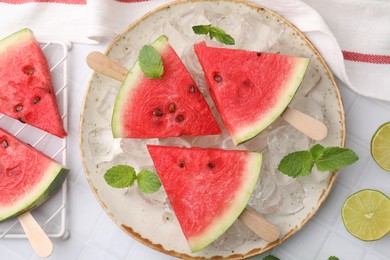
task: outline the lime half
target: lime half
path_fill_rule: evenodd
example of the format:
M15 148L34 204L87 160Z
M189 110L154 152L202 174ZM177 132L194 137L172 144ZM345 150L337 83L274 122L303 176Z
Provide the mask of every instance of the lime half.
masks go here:
M347 198L342 209L342 218L345 226L349 233L358 238L365 241L371 241L380 239L390 232L390 199L382 193L376 190L365 189L355 193Z
M387 122L380 126L377 130L373 136L371 140L371 153L373 158L380 167L387 171L390 171L390 122Z

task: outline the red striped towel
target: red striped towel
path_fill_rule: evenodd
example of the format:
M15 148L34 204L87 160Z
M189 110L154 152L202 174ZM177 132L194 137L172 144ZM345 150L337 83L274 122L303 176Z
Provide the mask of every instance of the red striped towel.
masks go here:
M390 101L390 26L390 2L385 0L330 0L326 1L320 0L265 0L253 0L249 1L258 4L275 11L288 19L304 32L322 54L336 76L358 93L367 96ZM25 27L32 29L39 40L56 40L81 43L98 43L105 40L109 41L126 28L130 24L147 12L170 1L164 0L137 1L132 0L0 0L0 38L4 37L15 31Z

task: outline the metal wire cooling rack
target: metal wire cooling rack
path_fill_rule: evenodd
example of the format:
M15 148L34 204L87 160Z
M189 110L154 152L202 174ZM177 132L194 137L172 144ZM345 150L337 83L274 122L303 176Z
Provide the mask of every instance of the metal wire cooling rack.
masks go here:
M23 141L29 144L64 165L66 165L66 138L61 139L36 128L20 122L7 116L0 114L0 127L8 131ZM68 49L68 45L58 42L50 42L48 43L41 43L41 47L47 59L49 66L61 116L64 122L65 129L67 129L67 110L68 80L67 69ZM35 219L42 227L48 236L52 238L68 239L69 235L66 222L67 184L66 180L57 193L41 206L31 212ZM27 238L20 223L17 218L13 218L0 223L0 239L7 238Z

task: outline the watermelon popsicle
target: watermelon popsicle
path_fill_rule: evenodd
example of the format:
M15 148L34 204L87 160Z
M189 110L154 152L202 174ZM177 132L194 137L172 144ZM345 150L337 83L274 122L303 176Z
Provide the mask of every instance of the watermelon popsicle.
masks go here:
M141 50L136 61L123 81L116 97L112 116L111 127L114 138L160 138L181 136L218 135L222 133L220 128L201 92L184 65L168 41L167 36L161 35L150 45L145 45ZM157 60L156 64L150 64Z
M178 220L192 252L197 252L211 243L226 231L238 218L248 227L266 241L272 242L278 239L280 234L279 228L265 219L253 209L246 206L255 185L259 177L262 161L262 154L240 150L228 150L213 148L200 148L196 147L188 148L172 146L147 145L148 150Z
M65 180L68 174L69 170L49 157L23 142L4 130L0 128L0 222L17 215L36 253L41 257L45 257L51 254L53 247L50 241L46 235L30 214L29 211L39 206L51 197L54 193L62 184Z
M309 137L314 140L321 140L325 138L327 134L327 129L326 125L322 122L316 119L297 110L287 106L286 110L280 116L288 123ZM128 70L121 65L104 54L100 52L95 51L90 53L87 57L87 63L90 68L107 76L119 81L123 81L128 73Z
M64 138L67 134L64 128L62 119L60 114L48 64L45 56L39 44L36 40L33 33L30 29L24 29L10 35L0 41L0 100L2 101L0 105L0 112L6 115L59 137Z
M300 57L269 53L207 46L205 42L201 42L194 45L194 49L203 70L210 94L222 119L224 125L236 145L244 142L254 137L266 128L280 116L299 130L309 135L312 139L317 140L325 138L327 133L326 126L321 123L316 125L317 120L311 120L311 118L287 106L290 102L301 83L309 63L309 59ZM300 124L306 120L310 121ZM314 129L309 128L314 125Z

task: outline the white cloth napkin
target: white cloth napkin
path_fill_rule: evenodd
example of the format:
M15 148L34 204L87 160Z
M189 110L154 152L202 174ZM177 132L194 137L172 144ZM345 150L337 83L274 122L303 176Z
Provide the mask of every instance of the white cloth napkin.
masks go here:
M390 37L390 2L385 0L330 0L326 1L318 0L253 0L249 2L261 5L282 15L299 28L311 41L323 56L331 69L337 77L354 90L363 95L380 99L390 101ZM0 38L25 27L32 29L40 41L55 40L83 43L95 43L105 40L110 40L127 28L127 26L149 11L157 7L172 1L168 0L139 1L131 0L44 0L16 0L0 0Z

